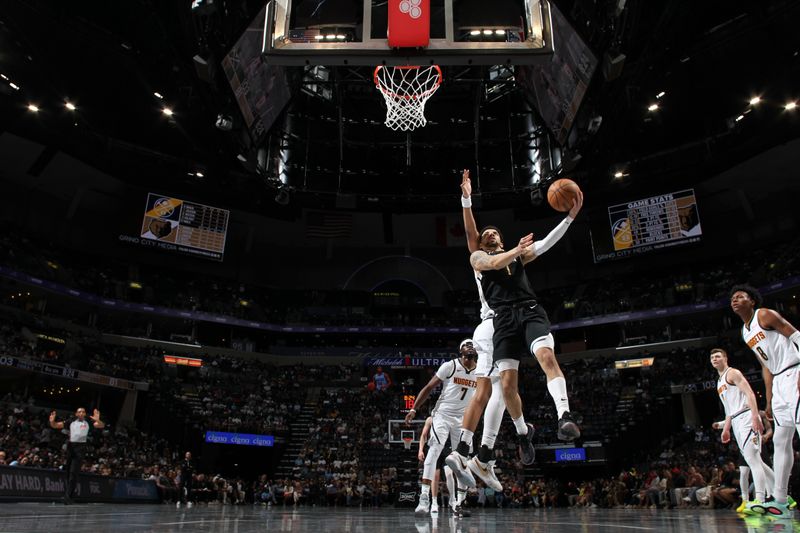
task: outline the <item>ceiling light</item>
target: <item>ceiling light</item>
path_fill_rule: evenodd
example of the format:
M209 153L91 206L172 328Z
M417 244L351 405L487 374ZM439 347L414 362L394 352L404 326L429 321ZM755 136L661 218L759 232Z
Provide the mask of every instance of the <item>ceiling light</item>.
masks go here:
M659 109L659 108L658 104L654 103L649 106L648 107L648 111L653 112Z
M784 107L785 110L794 110L797 106L797 102L793 101L789 101L791 102L786 103Z
M199 171L195 173L195 176L201 178L205 177L203 176L205 175L201 172Z
M741 121L744 117L744 115L740 115L735 118L735 122L737 122Z
M28 104L27 109L32 112L36 113L37 112L41 109L40 108L34 104Z
M759 102L760 104L761 98L758 96L754 96L756 97L751 98L749 102L750 105L753 106L758 104Z
M314 39L319 40L321 40L325 38L325 36L321 34L319 34L314 36Z
M156 98L164 100L163 99L163 95L158 92L154 92L153 94Z
M483 32L484 35L490 35L492 34L492 30L488 29L484 29Z
M15 90L19 90L20 88L19 86L14 83L9 81L9 86L13 88Z
M661 99L666 94L665 91L660 91L656 96L657 99Z
M66 101L64 105L65 105L66 109L70 111L74 111L76 110L76 106L72 103L70 101Z
M8 81L8 77L4 74L0 74L0 78L2 78L4 80Z
M624 176L623 172L621 171L617 171L614 173L614 177L616 178L620 178Z
M499 29L497 30L495 30L495 34L498 35L503 35L505 34L505 30Z
M166 116L173 116L174 113L172 109L168 107L165 107L162 109L162 113Z
M345 35L340 34L336 35L336 37L338 40L343 40L345 39Z
M328 40L332 40L336 38L335 34L329 34L324 37Z
M475 36L482 34L480 30L471 30L470 33L470 35Z

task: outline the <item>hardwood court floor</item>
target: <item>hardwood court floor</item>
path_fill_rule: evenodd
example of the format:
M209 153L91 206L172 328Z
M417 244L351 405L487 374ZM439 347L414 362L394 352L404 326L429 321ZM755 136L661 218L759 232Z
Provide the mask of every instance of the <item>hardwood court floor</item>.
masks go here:
M267 532L440 533L600 533L635 532L672 533L695 531L706 533L725 533L742 532L755 533L800 531L800 520L772 520L764 518L741 519L732 511L691 510L585 509L473 509L471 518L454 519L446 510L437 517L415 517L412 509L378 508L267 508L259 506L197 506L177 509L171 505L149 505L81 504L70 506L40 503L2 503L0 507L0 531L5 533L30 532L65 533L164 533L173 532L242 533Z

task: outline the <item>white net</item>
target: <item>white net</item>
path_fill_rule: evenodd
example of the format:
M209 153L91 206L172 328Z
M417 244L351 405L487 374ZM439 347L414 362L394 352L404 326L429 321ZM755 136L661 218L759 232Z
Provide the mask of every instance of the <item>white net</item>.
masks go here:
M442 81L442 74L439 65L430 66L400 66L396 67L380 66L376 67L374 77L376 85L383 96L387 106L385 125L394 130L409 131L419 127L425 126L427 122L424 113L425 104L431 96L435 93Z

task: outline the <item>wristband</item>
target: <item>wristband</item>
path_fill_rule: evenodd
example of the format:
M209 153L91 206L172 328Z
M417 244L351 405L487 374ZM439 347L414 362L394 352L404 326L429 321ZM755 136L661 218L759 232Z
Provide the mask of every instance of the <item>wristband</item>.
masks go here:
M472 204L471 199L471 197L468 197L464 198L462 194L461 199L461 203L463 208L471 208Z
M413 411L415 413L417 412L416 409L412 408L408 411L411 412Z

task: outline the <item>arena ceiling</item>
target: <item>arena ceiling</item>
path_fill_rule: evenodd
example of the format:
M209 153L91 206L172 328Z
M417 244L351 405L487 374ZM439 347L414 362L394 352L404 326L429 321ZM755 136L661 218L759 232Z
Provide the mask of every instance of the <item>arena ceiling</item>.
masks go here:
M263 2L215 0L213 9L191 11L190 2L157 1L56 3L33 0L8 4L0 15L0 109L3 129L47 144L41 165L60 149L143 188L190 192L232 207L291 217L302 207L356 206L360 209L403 211L453 210L460 167L479 175L484 207L529 207L532 181L525 154L532 138L548 135L543 128L529 128L528 116L537 117L524 95L510 84L489 92L490 67L447 67L446 84L427 107L431 125L407 136L382 130L383 105L370 80L370 69L337 67L330 74L331 99L303 89L304 69L296 67L286 70L293 97L263 139L246 138L239 130L223 131L214 126L220 114L239 120L233 95L218 63L263 6ZM672 2L557 0L556 4L601 61L555 171L542 176L572 175L581 183L591 204L622 194L645 193L662 184L681 185L696 182L797 135L800 110L786 111L785 104L800 98L796 84L800 61L796 29L800 16L800 4L788 0L773 2ZM291 153L283 168L285 185L277 179L274 164L260 172L255 163L258 147ZM276 187L291 187L288 206L275 203ZM207 60L210 70L198 69L194 56ZM622 64L620 73L608 73L610 63ZM475 143L476 120L480 129L480 143Z

